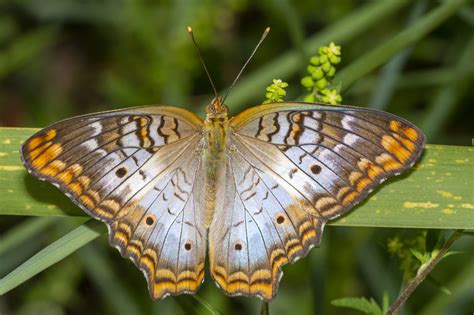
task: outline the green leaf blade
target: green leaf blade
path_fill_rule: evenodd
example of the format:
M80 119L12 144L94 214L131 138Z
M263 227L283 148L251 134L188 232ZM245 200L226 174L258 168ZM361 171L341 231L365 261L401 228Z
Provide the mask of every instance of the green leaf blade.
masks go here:
M78 227L40 251L10 273L0 280L0 295L3 295L29 279L40 272L63 259L78 249L101 235L104 231L104 225L100 222L95 220L91 220Z
M335 306L353 309L362 312L366 314L377 315L382 315L382 311L377 303L371 298L370 301L363 297L359 298L354 298L342 298L331 301L331 304Z
M329 225L348 226L449 229L474 229L474 222L472 215L474 208L474 198L472 191L474 180L472 173L474 166L474 148L470 147L438 145L427 145L419 162L407 174L390 179L371 194L367 200L342 217L330 222ZM0 128L0 193L3 207L0 208L0 215L57 216L87 216L57 189L48 183L39 181L28 174L21 163L18 152L20 144L38 129Z

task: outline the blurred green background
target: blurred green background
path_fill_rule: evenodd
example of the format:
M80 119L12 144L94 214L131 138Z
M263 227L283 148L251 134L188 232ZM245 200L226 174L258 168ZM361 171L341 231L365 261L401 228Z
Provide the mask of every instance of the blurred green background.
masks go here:
M165 104L183 107L201 114L212 96L212 91L185 27L191 25L218 90L223 91L228 87L254 47L266 26L271 26L271 32L227 101L232 114L263 101L266 86L276 77L289 83L288 100L299 99L305 93L299 81L305 75L309 56L317 54L317 48L332 41L342 46L342 58L333 86L341 89L343 103L383 109L411 120L426 132L429 143L471 145L473 133L474 7L467 1L390 0L380 1L350 1L228 0L224 1L68 0L2 0L0 4L0 126L42 127L61 119L80 114L146 104ZM122 259L117 251L109 247L105 236L0 298L0 314L209 314L206 303L225 314L258 313L261 302L255 299L226 297L208 277L199 294L201 302L189 296L172 297L156 303L149 299L144 278L130 261ZM308 257L291 266L286 266L278 297L270 305L270 314L358 314L329 304L338 297L365 296L381 301L384 290L395 300L407 269L416 271L416 264L399 258L388 250L388 244L398 238L407 247L424 247L423 231L409 230L327 227L321 248L313 250ZM474 308L473 244L462 238L454 247L466 253L447 258L414 294L404 309L404 314L470 314ZM0 258L0 277L4 276L22 261L63 234L65 224L75 224L72 219L56 219L41 237L36 237ZM3 216L0 220L0 234L23 223L21 219ZM431 31L412 39L426 24L428 14L433 14ZM449 2L453 2L451 10L440 11Z

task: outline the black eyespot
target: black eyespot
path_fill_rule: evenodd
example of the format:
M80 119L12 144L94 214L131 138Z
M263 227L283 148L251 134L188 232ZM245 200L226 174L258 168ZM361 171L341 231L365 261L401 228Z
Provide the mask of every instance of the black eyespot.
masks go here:
M187 251L191 250L192 246L191 247L191 243L186 243L185 242L184 247Z
M153 218L149 216L148 218L147 216L145 223L150 226L153 225L154 221L154 220Z
M319 174L321 171L321 167L318 165L312 165L310 168L311 172L314 174Z
M280 224L284 223L285 219L283 216L279 215L280 216L277 216L276 220L278 224Z
M120 178L124 177L127 173L127 169L124 167L122 167L118 169L117 168L116 175Z
M242 245L240 243L236 243L238 244L235 244L235 250L239 250L238 251L242 250Z

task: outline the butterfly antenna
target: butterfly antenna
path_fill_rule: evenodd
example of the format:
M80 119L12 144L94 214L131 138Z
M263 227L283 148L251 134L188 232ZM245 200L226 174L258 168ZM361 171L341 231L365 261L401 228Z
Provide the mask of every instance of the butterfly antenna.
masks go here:
M231 90L232 90L239 78L250 61L253 57L257 50L268 34L270 30L270 27L267 27L261 37L259 41L254 49L252 53L243 66L231 85L224 97L222 102L224 103Z
M188 32L190 35L195 47L197 51L201 62L207 75L211 85L215 95L216 100L218 98L218 94L216 88L208 70L206 66L202 57L201 53L194 36L192 28L189 25L187 28Z

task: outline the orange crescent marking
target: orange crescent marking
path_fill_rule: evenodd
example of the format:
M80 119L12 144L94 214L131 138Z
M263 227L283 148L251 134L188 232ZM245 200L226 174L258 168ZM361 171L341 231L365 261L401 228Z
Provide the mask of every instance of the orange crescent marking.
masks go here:
M405 147L407 147L408 150L413 151L415 150L415 144L411 141L407 139L402 137L398 134L392 133L392 136L401 142L402 142Z
M410 156L411 155L409 151L402 147L402 145L390 135L385 135L382 137L382 141L381 143L385 149L396 156L398 160L402 161L400 162L405 162Z
M371 183L370 179L366 178L362 178L357 184L357 189L360 193L361 192Z
M349 194L343 199L342 204L345 205L353 201L359 194L357 192L353 192Z
M414 129L410 127L406 129L401 132L411 140L414 142L416 142L418 138L418 132Z
M54 129L50 129L43 135L35 137L30 140L28 144L28 149L31 151L40 145L41 143L49 141L56 137L56 130Z
M379 165L380 163L386 171L394 171L399 169L403 166L399 162L394 160L392 156L386 153L384 153L376 157L376 161Z
M33 167L39 170L42 168L51 161L55 159L62 151L62 146L59 144L54 144L50 146L45 150L45 151L32 161L32 163Z
M44 168L40 171L43 175L52 177L57 175L57 173L63 170L66 166L66 164L60 160L53 160L48 166Z
M390 122L390 129L396 132L398 132L400 128L401 124L399 121L393 120L391 121Z
M81 195L79 198L79 199L86 207L90 209L94 207L95 205L95 203L89 196L85 195Z

